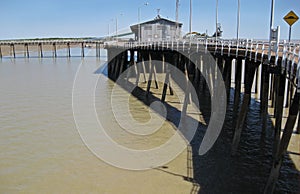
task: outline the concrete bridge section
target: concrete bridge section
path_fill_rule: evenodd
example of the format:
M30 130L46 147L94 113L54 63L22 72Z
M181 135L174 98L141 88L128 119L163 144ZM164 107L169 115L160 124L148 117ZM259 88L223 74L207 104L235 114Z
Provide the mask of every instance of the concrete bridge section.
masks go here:
M48 51L51 46L50 50L52 50L52 55L53 57L57 57L57 47L60 46L67 48L67 57L71 57L71 47L80 47L81 49L81 56L85 58L84 48L87 47L92 47L96 49L96 56L100 58L100 49L103 48L104 43L102 40L98 40L92 39L94 40L36 40L28 41L24 40L16 41L0 41L0 58L2 58L3 57L2 48L7 46L10 47L10 56L16 58L16 46L20 46L24 48L24 57L30 58L30 51L29 47L36 47L40 58L44 57L43 50L43 48L48 47Z
M269 102L271 102L270 106L274 108L274 117L275 123L274 130L273 163L268 181L265 187L264 193L273 193L280 171L280 168L294 129L296 128L298 133L300 133L300 126L295 126L299 109L300 86L299 79L300 74L299 45L286 43L271 44L264 42L258 42L248 41L244 42L228 41L221 40L217 42L204 40L195 42L176 42L130 43L110 45L104 45L108 52L108 77L115 81L126 69L136 64L141 62L143 66L142 70L135 69L137 86L140 78L140 73L144 74L144 78L146 82L145 72L149 73L147 92L150 92L152 79L155 78L157 71L164 73L166 77L162 94L161 99L164 103L168 87L172 95L172 87L169 80L172 75L164 65L167 63L171 64L181 70L191 82L195 85L203 84L202 88L205 88L210 81L214 84L214 80L219 77L223 79L226 87L227 95L229 95L232 84L231 79L233 73L235 74L234 86L235 90L234 97L235 110L238 119L235 124L234 136L232 142L232 157L235 157L239 144L244 123L246 118L250 103L252 87L259 96L261 109L261 116L263 120L262 133L264 134L266 130ZM212 68L204 69L202 64L207 60L206 53L210 53L214 58L221 73L219 75L217 70ZM283 109L287 107L289 111L287 121L283 123ZM150 62L154 60L162 61L162 67L156 67ZM205 73L210 74L211 80L204 80L202 74ZM243 95L241 106L239 101L242 91ZM148 60L149 68L144 65ZM196 68L196 64L199 64L200 69ZM182 113L186 112L183 105ZM233 70L233 64L235 64L234 71ZM154 86L158 87L157 82Z

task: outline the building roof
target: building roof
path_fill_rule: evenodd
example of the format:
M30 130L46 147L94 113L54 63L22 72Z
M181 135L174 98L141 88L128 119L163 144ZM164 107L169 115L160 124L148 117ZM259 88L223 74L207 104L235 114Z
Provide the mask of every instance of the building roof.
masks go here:
M157 17L152 20L147 21L142 23L140 23L140 25L149 24L157 23L161 21L163 21L169 23L173 25L176 25L176 22L165 18L163 18L159 15L157 15ZM132 24L131 29L133 29L137 28L139 24L134 24L136 25L133 25ZM178 21L178 25L180 28L183 24L179 22Z

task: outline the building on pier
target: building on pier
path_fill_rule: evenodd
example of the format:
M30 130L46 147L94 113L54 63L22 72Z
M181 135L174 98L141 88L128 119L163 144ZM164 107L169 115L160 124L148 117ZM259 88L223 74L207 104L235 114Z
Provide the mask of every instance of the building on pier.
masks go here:
M164 18L162 18L159 14L155 19L138 24L133 25L130 27L132 31L135 35L135 40L138 40L139 35L140 35L140 39L142 42L146 42L167 41L177 40L181 38L181 35L182 23L178 23ZM140 33L139 32L140 29Z

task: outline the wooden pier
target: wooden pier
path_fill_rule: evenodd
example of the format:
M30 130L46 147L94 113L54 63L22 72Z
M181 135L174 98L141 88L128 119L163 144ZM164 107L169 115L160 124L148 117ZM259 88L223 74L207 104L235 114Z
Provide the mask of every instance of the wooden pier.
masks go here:
M81 48L81 57L85 57L85 52L84 50L86 47L91 48L95 48L96 50L96 56L100 58L100 49L104 47L104 42L101 40L39 40L25 41L20 40L22 41L0 41L0 58L4 57L4 55L2 51L4 47L9 47L10 49L9 56L15 58L17 57L16 47L22 47L24 48L23 52L25 58L29 58L31 56L30 53L33 50L38 53L38 57L42 58L44 57L45 47L52 51L52 57L58 57L57 53L57 49L58 47L67 49L66 57L72 57L71 54L71 48L73 47L77 47ZM62 56L60 57L64 57L66 56Z
M290 44L283 42L276 45L268 45L270 43L250 41L245 42L227 41L222 40L217 42L204 40L193 42L160 42L133 44L133 43L110 45L104 46L108 51L108 75L110 79L117 80L120 74L133 65L141 62L150 61L148 85L147 86L147 92L150 92L152 76L155 76L157 69L151 65L152 60L162 61L162 64L169 63L181 70L193 84L197 84L201 83L203 71L209 72L213 77L220 76L215 69L205 69L200 65L200 69L196 68L196 64L202 64L206 59L206 54L209 53L213 56L221 72L226 88L228 97L232 85L231 80L233 72L235 73L234 90L235 88L234 101L237 118L232 143L232 157L235 157L241 137L242 131L250 104L251 95L253 87L256 94L260 94L261 116L263 118L262 135L266 132L267 124L269 102L271 102L270 106L274 108L275 112L274 117L275 122L274 131L273 160L269 179L266 184L264 193L272 193L279 175L281 164L289 143L292 133L296 132L300 133L300 126L295 126L297 115L299 115L299 104L300 86L299 82L300 62L299 57L300 49L300 45L294 44ZM165 67L161 67L158 71L165 73L166 79L161 97L161 101L165 101L167 90L170 86L170 92L172 92L169 80L172 73L164 71ZM282 129L283 112L285 108L288 108L289 112L285 125ZM145 73L145 66L142 71L136 71L138 81L140 72ZM243 96L242 102L239 101L242 92ZM190 61L189 57L195 59ZM185 111L183 106L182 114ZM136 59L132 56L136 55ZM293 131L296 127L297 131Z

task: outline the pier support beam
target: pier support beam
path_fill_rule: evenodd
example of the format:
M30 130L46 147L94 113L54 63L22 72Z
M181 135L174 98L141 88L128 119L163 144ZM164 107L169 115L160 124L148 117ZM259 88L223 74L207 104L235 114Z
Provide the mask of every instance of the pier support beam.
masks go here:
M154 65L152 64L152 60L151 53L149 53L149 66L150 68L148 81L147 88L147 96L150 92L151 83L152 79L154 70Z
M1 44L0 47L0 58L2 58L2 53Z
M11 57L12 55L15 59L16 58L15 49L15 45L13 44L10 45L11 49L10 47L10 51Z
M256 68L256 64L248 64L247 62L246 66L248 66L247 69L247 74L245 74L246 78L245 87L245 91L242 104L241 109L239 112L239 116L238 117L236 126L235 130L234 135L232 146L232 150L231 154L234 156L236 153L240 140L242 130L246 117L249 108L249 104L251 97L251 90L254 78L254 76Z
M39 55L39 57L43 58L43 51L42 44L40 42L38 45Z
M139 54L139 56L142 62L142 68L144 80L144 84L145 83L147 82L146 75L146 70L145 65L144 54L143 56L142 51L140 51Z
M84 43L81 43L81 57L85 57L84 48Z
M71 57L70 45L71 44L67 43L67 57Z
M297 129L296 133L299 134L300 134L300 110L299 108L298 117L298 122Z
M299 91L297 91L294 96L292 104L289 110L289 113L287 121L284 130L279 146L278 153L277 153L272 166L270 175L267 183L264 190L264 194L266 194L273 193L277 181L279 176L281 166L284 156L286 153L291 136L292 136L293 130L296 120L299 109Z
M227 94L227 98L229 99L230 91L231 84L231 80L232 64L232 59L230 58L226 58L225 61L225 66L223 72L223 78L225 82L225 85Z
M167 60L169 59L169 54L167 54L168 56L166 57L163 53L163 63L165 63L165 70L166 74L165 80L164 83L163 91L161 101L164 102L165 102L165 100L167 92L168 87L169 87L170 93L170 95L173 95L173 91L171 87L171 70L169 66L170 64L165 62L165 59L167 58ZM174 61L175 63L172 63L176 65L176 63L175 59L176 61L178 54L174 54L176 55L171 55L173 56L175 60Z
M130 51L130 59L129 64L127 68L129 68L134 65L135 65L135 60L134 53L135 55L135 50L132 49L128 51ZM131 75L132 71L131 73L131 69L130 71L127 71L127 80L128 82Z
M271 77L270 82L270 88L271 86L270 90L270 94L271 106L273 108L275 107L276 95L276 91L277 93L276 89L277 87L276 85L277 83L275 79L275 75L273 74L269 77Z
M242 75L241 77L242 65L242 60L243 59L240 58L236 59L235 66L236 64L235 69L235 89L234 102L234 106L238 106L239 102L240 95L241 91L241 83Z
M255 78L255 89L254 89L256 94L258 94L260 84L259 81L259 75L261 75L260 72L260 68L261 70L260 66L259 66L256 71Z
M98 43L96 43L96 57L98 57L99 58L101 54L100 49L100 44Z
M115 58L116 49L108 49L107 51L108 67L108 76L110 79L115 81L116 80L114 76L114 72Z
M53 57L56 58L57 56L56 44L54 42L53 44Z
M275 122L274 132L273 153L273 158L276 158L278 151L280 139L280 135L281 131L282 120L284 101L285 83L286 79L285 77L286 73L284 72L285 73L278 72L278 73L275 77L277 89L276 87L276 110L274 114L276 119Z
M265 61L262 65L262 83L261 96L260 103L261 107L262 125L262 133L265 134L266 130L268 110L268 104L269 86L269 76L270 78L269 69L269 65L267 61Z
M163 91L161 101L164 102L165 102L166 95L167 93L167 89L169 85L170 79L170 69L168 68L169 64L166 64L166 69L167 67L166 71L166 75L164 83Z
M30 57L29 54L29 50L27 42L24 46L24 57L30 58L28 57Z
M127 51L123 52L122 51L121 63L119 69L119 75L120 75L126 70L128 63L128 55Z
M286 86L285 102L285 108L288 108L291 102L291 100L292 96L290 92L292 85L290 82L291 78L291 72L289 71L286 72L287 77L288 81L287 79ZM286 63L286 69L290 70L291 69L292 61L288 60Z

